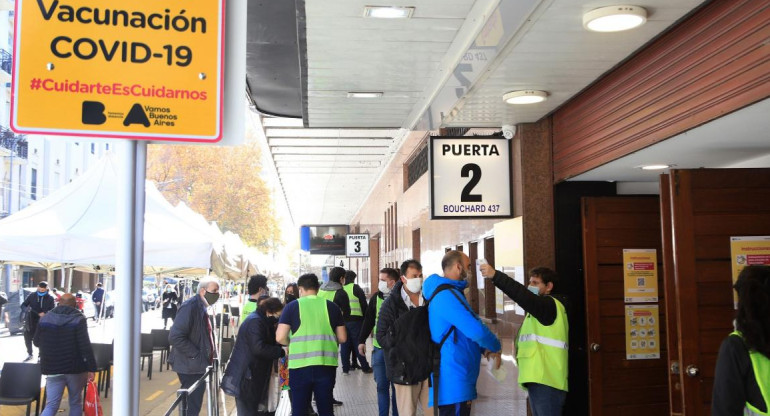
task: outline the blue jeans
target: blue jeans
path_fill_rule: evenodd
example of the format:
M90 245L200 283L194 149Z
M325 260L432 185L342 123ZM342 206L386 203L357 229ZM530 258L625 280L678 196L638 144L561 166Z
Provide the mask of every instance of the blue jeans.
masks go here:
M351 364L350 360L351 354L355 354L362 369L367 370L370 368L365 356L359 355L357 347L359 334L363 323L362 321L352 321L344 323L347 330L348 337L346 342L340 346L340 352L342 363L342 370L346 373L350 371Z
M308 407L311 399L311 395L315 397L317 409L319 416L333 416L333 391L336 375L336 367L317 365L294 369L289 369L289 385L291 392L291 399L292 415L308 415Z
M526 386L528 390L531 410L533 416L561 416L567 392L562 390L559 390L549 386L535 383L527 383Z
M88 380L88 373L81 373L77 374L68 374L51 377L47 377L46 382L46 404L41 416L55 416L58 412L65 388L66 387L68 391L69 405L69 416L78 416L82 415L83 409L83 392Z
M206 387L205 383L201 383L196 390L189 395L187 407L188 411L187 415L192 416L198 416L201 409L204 396L206 392ZM197 380L201 378L204 374L185 374L177 373L178 377L181 383L181 388L186 389L193 385Z
M390 407L392 406L392 416L398 416L398 412L396 402L395 388L392 383L388 381L386 374L384 350L374 347L372 354L372 367L374 371L374 376L376 384L378 399L379 416L388 416Z

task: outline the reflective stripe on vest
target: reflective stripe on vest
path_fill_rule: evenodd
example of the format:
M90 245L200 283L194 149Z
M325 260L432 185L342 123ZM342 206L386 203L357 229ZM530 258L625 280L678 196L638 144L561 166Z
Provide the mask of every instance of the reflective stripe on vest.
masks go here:
M547 326L543 325L536 319L527 313L517 338L516 353L519 366L519 384L526 390L525 383L536 383L549 386L559 390L568 391L568 322L565 309L562 303L554 298L556 309L556 317L553 323Z
M373 346L377 348L381 348L380 344L378 342L376 337L377 325L379 318L380 311L383 300L380 296L376 295L376 311L374 327Z
M336 336L330 322L327 305L327 300L319 296L311 295L302 297L297 300L299 308L300 325L296 332L290 335L288 368L293 369L317 365L338 366L337 356L338 348Z
M766 416L770 415L770 385L766 377L761 377L758 375L765 375L770 374L770 360L769 358L754 350L749 350L749 354L754 372L754 376L764 400L767 412L762 412L746 401L744 412L744 416ZM735 331L730 334L744 339L739 331Z
M362 311L360 302L358 298L354 295L353 291L354 287L354 283L349 283L343 287L346 293L348 294L351 312L351 316L364 316Z

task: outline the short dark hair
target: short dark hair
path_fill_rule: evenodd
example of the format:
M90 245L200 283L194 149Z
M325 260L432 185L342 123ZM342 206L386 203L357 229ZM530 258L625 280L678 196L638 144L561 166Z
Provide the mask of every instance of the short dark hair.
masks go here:
M347 270L345 273L345 282L346 284L353 283L355 282L357 275L354 271L350 270Z
M45 281L41 281L38 285L38 287L42 288L46 288L48 287L48 283Z
M405 276L407 271L409 267L413 267L421 271L422 271L422 266L417 260L413 259L411 259L404 261L400 266L400 272L401 276Z
M455 250L451 250L446 253L442 259L441 264L442 270L446 270L450 267L462 261L462 252Z
M734 286L738 296L738 305L735 322L737 330L741 332L743 338L748 347L761 353L766 357L770 356L770 321L768 317L770 313L770 266L762 265L751 265L745 267L740 273Z
M387 275L390 280L394 280L395 281L399 279L399 275L397 270L393 268L384 268L380 270L380 273L383 273Z
M556 272L549 268L545 267L534 267L529 272L529 276L535 276L539 277L542 281L544 286L551 282L555 287L558 281L558 276Z
M298 286L306 290L312 290L316 291L320 288L319 281L317 275L312 273L308 273L310 274L305 274L299 277L297 283Z
M97 286L98 287L102 287L102 283L97 283L96 287Z
M266 276L259 274L250 277L248 284L247 290L249 295L253 295L259 292L260 289L263 288L267 289L267 280Z
M341 267L333 267L329 272L329 280L333 282L340 283L343 276L345 276L345 271L346 270Z
M258 311L265 313L274 313L278 312L282 310L284 306L280 300L280 299L273 297L269 297L271 298L266 298L259 302Z

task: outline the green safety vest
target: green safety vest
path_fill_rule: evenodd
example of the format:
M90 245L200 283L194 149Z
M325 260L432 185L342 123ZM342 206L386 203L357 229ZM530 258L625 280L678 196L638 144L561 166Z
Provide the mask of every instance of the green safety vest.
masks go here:
M326 300L333 302L336 294L336 291L319 290L317 293L317 296Z
M251 299L247 299L246 303L243 306L241 313L241 322L243 322L248 315L253 312L257 309L257 302L252 302Z
M338 363L338 345L335 333L331 326L327 307L326 299L313 295L298 298L300 325L296 332L290 335L289 352L289 369L294 369L320 365L337 367Z
M363 313L359 299L354 295L353 291L354 287L354 283L349 283L343 287L345 291L348 295L350 304L351 312L351 316L359 316L363 317Z
M549 326L542 325L537 319L527 314L520 330L516 345L519 368L519 385L526 390L525 383L536 383L549 386L564 391L568 391L568 322L565 309L562 303L555 299L557 314L555 321Z
M746 402L744 410L744 415L751 416L760 415L765 416L770 415L770 383L768 383L767 377L760 377L760 375L765 375L770 374L770 360L769 358L754 350L749 350L749 354L751 360L755 378L759 387L767 408L768 412L762 412L747 402ZM735 331L730 334L739 337L743 339L742 335L739 331Z
M383 302L383 299L379 297L381 296L376 295L376 311L374 329L373 346L377 348L381 348L381 347L377 340L376 335L377 325L379 317L381 306Z

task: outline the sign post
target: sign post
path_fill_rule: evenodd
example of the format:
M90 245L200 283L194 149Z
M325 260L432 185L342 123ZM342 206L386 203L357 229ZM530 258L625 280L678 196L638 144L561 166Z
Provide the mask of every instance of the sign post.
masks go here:
M197 142L218 142L222 137L223 101L224 0L179 3L171 0L72 0L65 3L52 0L17 0L11 114L11 128L20 133L49 134Z
M369 257L369 234L346 234L346 257L364 258Z
M475 219L508 218L513 217L513 197L511 175L511 150L510 141L502 137L430 137L430 165L431 219Z

